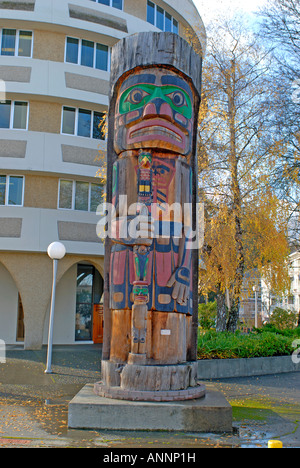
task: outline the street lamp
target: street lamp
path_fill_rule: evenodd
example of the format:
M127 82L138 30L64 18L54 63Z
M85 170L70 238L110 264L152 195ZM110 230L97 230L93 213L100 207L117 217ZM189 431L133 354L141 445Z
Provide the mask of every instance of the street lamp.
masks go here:
M258 296L259 288L256 284L254 287L253 285L253 290L255 294L255 328L258 328Z
M52 242L48 247L47 252L49 256L53 261L53 274L52 291L50 312L49 325L48 340L47 361L47 365L45 373L50 374L52 373L51 367L52 355L53 330L54 314L55 304L56 282L57 272L58 260L60 260L65 256L66 252L66 248L62 243L58 242Z

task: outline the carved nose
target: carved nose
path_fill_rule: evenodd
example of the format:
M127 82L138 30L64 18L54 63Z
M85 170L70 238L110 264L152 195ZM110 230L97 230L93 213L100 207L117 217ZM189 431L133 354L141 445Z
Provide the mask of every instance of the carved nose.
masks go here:
M172 118L172 110L168 103L162 99L160 98L156 98L146 105L144 111L144 116L151 115L161 115L166 116Z

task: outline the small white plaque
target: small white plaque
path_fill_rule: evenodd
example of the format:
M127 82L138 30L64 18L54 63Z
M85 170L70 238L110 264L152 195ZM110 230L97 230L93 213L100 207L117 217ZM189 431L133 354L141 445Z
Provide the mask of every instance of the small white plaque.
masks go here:
M164 336L171 335L171 330L167 329L161 329L161 335L166 335Z

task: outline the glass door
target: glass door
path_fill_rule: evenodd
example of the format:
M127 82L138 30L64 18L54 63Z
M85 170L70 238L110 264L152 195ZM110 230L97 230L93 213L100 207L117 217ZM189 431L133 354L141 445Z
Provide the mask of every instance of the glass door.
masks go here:
M75 335L75 341L90 341L92 338L92 324L93 302L93 287L94 267L90 265L81 265L79 264L77 268L77 281L76 304L76 312Z
M76 341L88 341L101 342L101 333L103 337L103 309L102 305L103 285L103 279L99 272L91 265L85 264L77 264L77 279L76 302L75 340ZM102 320L101 317L101 310L102 312Z
M25 334L24 319L24 313L21 298L19 294L18 296L18 311L17 330L17 341L24 341Z

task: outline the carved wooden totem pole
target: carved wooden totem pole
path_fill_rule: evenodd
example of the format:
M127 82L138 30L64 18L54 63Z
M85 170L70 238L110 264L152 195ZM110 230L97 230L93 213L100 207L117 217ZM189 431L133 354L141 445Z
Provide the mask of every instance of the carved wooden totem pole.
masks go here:
M187 43L175 33L150 33L132 35L117 43L112 54L108 144L108 181L107 200L114 207L110 225L110 235L106 240L105 271L104 338L102 364L102 382L95 384L95 392L102 396L132 400L182 400L203 396L205 389L198 384L196 358L198 315L197 286L198 278L198 251L195 245L197 176L196 145L196 130L201 88L201 59Z

